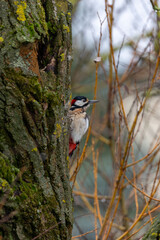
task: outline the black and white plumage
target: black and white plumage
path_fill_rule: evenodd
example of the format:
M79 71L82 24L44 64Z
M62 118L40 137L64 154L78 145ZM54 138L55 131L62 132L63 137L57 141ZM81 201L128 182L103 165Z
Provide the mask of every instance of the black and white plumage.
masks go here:
M69 116L71 121L70 125L70 129L69 148L69 155L71 156L76 148L77 146L77 144L79 144L83 136L87 131L89 126L89 120L86 111L87 109L90 105L91 104L98 102L97 100L90 100L84 96L76 96L71 102L71 107L69 111Z

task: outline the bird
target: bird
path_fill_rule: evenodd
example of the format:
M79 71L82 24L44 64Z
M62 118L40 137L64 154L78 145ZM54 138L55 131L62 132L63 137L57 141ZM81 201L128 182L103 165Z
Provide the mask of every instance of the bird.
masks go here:
M96 103L99 101L97 100L89 100L87 97L83 96L77 96L71 100L71 106L69 110L70 127L69 146L69 156L71 157L77 146L80 142L82 138L85 134L86 133L89 126L89 119L86 112L87 109L91 104Z

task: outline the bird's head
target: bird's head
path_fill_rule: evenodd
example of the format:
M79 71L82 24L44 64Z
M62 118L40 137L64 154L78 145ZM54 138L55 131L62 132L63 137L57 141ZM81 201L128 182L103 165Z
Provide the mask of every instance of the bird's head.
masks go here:
M71 107L70 110L74 110L78 108L83 108L85 111L90 105L91 104L98 102L98 100L90 100L84 96L76 96L76 97L72 99L71 103Z

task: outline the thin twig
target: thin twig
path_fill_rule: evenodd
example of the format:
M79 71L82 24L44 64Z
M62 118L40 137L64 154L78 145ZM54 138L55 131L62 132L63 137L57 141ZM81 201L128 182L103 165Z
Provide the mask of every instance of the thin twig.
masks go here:
M73 190L73 194L87 197L88 198L94 199L94 194L84 193L80 191ZM100 200L110 200L111 198L111 196L109 196L97 195L97 198Z
M73 239L82 237L95 231L97 229L94 229L92 230L80 235L74 236L71 238Z
M34 240L35 240L44 235L50 231L58 226L61 222L60 222L56 224L47 229L35 237L31 239Z

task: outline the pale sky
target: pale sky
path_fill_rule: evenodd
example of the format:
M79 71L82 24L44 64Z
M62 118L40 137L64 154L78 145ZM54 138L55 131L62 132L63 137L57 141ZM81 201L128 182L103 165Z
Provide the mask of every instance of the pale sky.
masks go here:
M115 0L114 20L113 37L113 42L114 46L122 45L121 44L125 35L125 41L131 41L135 37L139 37L144 29L144 35L148 31L153 31L153 35L156 28L155 20L156 14L153 10L151 5L150 0ZM105 17L105 0L80 0L78 8L73 21L73 40L74 40L74 36L78 35L78 43L80 46L82 42L85 42L86 47L95 46L95 42L97 43L99 39L100 31L100 26L99 19L97 13L98 12L102 21ZM107 51L108 47L108 43L107 36L108 34L107 27L108 29L106 20L103 26L103 41L101 46L102 52ZM121 60L123 61L128 58L130 58L130 52L125 49L121 55ZM149 42L146 40L141 40L139 44L139 51L143 51L143 50ZM75 42L73 41L73 48Z

